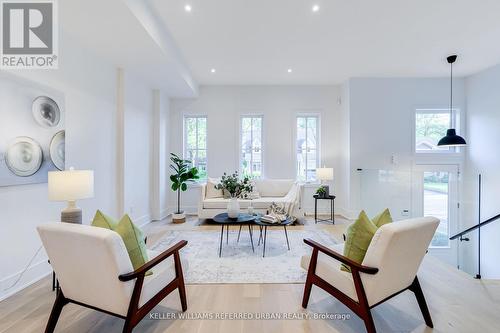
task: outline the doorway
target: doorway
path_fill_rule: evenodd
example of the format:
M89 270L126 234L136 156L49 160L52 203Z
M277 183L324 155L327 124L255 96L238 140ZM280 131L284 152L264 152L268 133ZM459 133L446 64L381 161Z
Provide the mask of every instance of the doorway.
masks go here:
M458 262L458 251L457 242L448 240L451 235L457 232L458 222L458 165L419 165L415 167L413 174L413 187L414 191L412 203L415 216L433 216L439 219L440 223L432 240L429 250L430 254L447 263L457 268Z

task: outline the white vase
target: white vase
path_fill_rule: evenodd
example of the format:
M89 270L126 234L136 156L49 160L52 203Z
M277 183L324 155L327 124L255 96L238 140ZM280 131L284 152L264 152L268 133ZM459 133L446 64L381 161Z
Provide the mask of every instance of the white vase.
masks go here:
M238 198L231 198L228 204L227 211L228 217L231 218L237 218L240 210L240 205L237 199Z

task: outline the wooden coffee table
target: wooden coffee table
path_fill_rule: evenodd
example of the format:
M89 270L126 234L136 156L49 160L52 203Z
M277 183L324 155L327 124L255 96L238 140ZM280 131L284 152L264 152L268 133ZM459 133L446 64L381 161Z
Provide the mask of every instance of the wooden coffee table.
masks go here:
M241 230L241 225L248 225L248 227L252 248L254 253L253 237L253 233L252 226L254 223L256 217L252 215L239 213L238 218L229 218L227 213L222 213L215 216L212 220L217 223L221 224L221 230L219 250L219 257L221 257L222 252L224 228L226 228L226 243L228 243L229 229L229 225L239 225Z

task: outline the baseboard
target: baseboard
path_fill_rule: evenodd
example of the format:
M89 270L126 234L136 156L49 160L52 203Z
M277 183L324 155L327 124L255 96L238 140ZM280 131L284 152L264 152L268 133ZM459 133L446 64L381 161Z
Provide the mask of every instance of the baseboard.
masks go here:
M48 263L47 259L44 259L29 267L23 275L19 282L14 286L12 288L8 289L19 277L22 271L20 271L12 275L5 278L0 281L0 302L44 278L52 272L52 268Z
M182 206L181 209L184 210L185 214L190 215L197 214L198 212L198 206ZM168 209L169 214L168 215L172 214L176 209L176 206L170 206Z
M151 215L149 214L147 214L135 219L134 220L135 224L140 228L142 228L148 224L152 221Z
M159 221L164 219L168 217L171 213L171 211L167 208L161 210L159 216L152 216L152 221Z

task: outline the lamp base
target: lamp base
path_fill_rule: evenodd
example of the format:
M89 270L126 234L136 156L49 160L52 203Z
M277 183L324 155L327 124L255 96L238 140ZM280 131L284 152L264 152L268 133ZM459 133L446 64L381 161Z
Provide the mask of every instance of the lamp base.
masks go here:
M76 207L74 208L67 208L61 212L61 220L62 222L78 224L82 224L82 212L81 208Z

